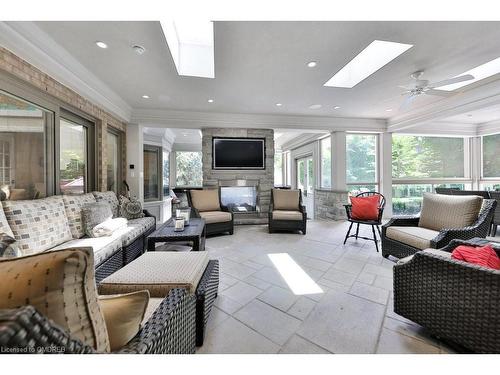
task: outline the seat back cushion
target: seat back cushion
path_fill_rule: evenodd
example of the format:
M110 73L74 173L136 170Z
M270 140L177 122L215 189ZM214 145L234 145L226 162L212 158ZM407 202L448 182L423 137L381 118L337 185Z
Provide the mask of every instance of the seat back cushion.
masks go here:
M82 209L82 214L84 229L85 233L90 237L96 237L93 230L96 226L100 224L113 217L113 214L109 204L104 201L98 202L85 204Z
M422 207L420 216L419 225L421 227L438 231L445 229L462 228L472 225L477 219L482 206L483 198L478 196L454 196L428 193L424 193Z
M71 231L65 209L63 198L60 196L55 196L37 200L5 201L2 202L6 218L23 255L27 255L46 250L72 239Z
M115 351L120 349L128 343L139 332L149 301L149 292L146 290L124 294L104 296L99 296L99 304L103 314L109 337L111 351Z
M12 258L0 261L0 272L2 279L0 286L0 309L12 309L27 305L31 305L66 331L72 336L91 346L100 352L109 352L109 341L105 322L98 303L94 271L93 253L91 248L76 248L57 251L50 251L18 258Z
M361 197L350 197L351 205L351 218L357 220L364 220L371 221L378 220L379 212L379 207L380 199L378 195L371 195L373 196Z
M298 211L299 209L300 195L300 190L276 189L272 189L273 199L273 208L276 210L285 210L289 211L293 210Z
M88 194L70 195L62 195L63 199L66 213L68 220L72 236L75 239L82 238L85 234L85 229L83 224L82 213L82 209L85 204L91 203L95 203L96 199L92 193L86 193Z
M113 216L113 218L119 217L119 202L115 192L111 191L101 192L95 191L91 193L94 195L94 196L97 202L106 202L110 205Z
M194 208L201 212L208 211L220 211L219 193L217 189L206 189L204 190L191 190L190 192L191 198L191 202Z

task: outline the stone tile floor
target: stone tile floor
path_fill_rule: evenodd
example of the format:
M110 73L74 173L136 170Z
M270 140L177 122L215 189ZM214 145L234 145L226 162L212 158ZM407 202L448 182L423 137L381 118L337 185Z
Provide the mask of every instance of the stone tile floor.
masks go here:
M431 336L423 328L393 312L392 287L392 269L394 262L384 259L375 249L373 242L350 239L346 245L342 244L347 228L346 222L308 221L308 235L285 233L268 234L266 226L236 226L234 235L217 236L207 239L206 248L212 258L219 259L221 272L219 294L208 323L205 344L196 352L201 353L433 353L452 353L451 349ZM371 232L359 230L365 235L371 236ZM275 257L268 254L286 254ZM311 288L301 291L305 285Z

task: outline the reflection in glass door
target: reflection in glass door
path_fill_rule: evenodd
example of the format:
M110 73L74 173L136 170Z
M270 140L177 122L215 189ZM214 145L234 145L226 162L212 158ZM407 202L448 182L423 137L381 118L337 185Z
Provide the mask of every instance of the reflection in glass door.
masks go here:
M307 215L309 219L314 217L314 174L314 165L312 156L302 158L296 160L296 168L297 188L301 190L302 192L303 203L306 207Z

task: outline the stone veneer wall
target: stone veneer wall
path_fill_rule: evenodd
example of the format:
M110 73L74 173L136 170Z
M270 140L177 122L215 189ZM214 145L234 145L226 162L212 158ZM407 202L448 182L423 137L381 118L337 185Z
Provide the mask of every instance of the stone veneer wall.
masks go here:
M120 177L120 182L125 177L126 165L126 124L96 105L41 71L11 52L0 46L0 69L26 82L40 90L81 111L93 117L96 121L96 127L97 143L96 145L98 169L97 182L97 188L102 191L106 190L107 182L107 145L106 138L108 126L115 128L123 133L122 152L122 170L123 176Z
M339 191L320 189L316 189L314 197L315 213L315 219L330 220L341 220L346 219L344 204L348 203L348 191Z
M269 209L271 190L274 184L274 131L271 129L249 129L227 128L206 128L202 130L202 151L203 173L203 186L208 188L217 187L219 180L232 180L236 179L259 180L259 189L260 213L258 216L261 222L267 219ZM265 162L266 170L216 170L212 169L212 137L265 138L265 148L266 158ZM239 220L236 222L250 222L255 221L249 217L249 220ZM243 213L240 217L244 218Z

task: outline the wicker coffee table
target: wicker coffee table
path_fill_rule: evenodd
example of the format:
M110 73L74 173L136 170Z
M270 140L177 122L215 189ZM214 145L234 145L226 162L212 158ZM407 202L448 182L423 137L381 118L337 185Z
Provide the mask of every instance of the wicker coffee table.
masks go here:
M192 251L205 251L205 242L206 232L204 219L200 218L190 218L190 224L182 231L176 232L174 229L174 223L172 219L169 220L162 225L147 237L147 251L155 251L156 243L175 242L193 242Z

